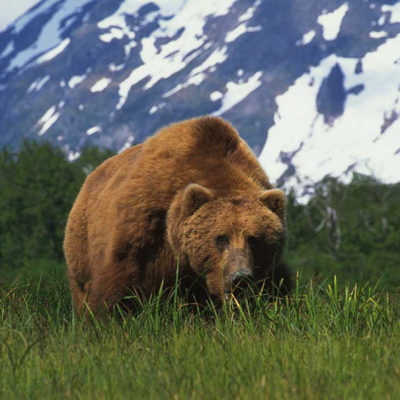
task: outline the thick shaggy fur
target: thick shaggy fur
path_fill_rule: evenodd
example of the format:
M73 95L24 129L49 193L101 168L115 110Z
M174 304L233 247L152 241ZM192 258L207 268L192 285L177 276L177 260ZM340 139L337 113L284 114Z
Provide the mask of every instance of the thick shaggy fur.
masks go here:
M148 297L158 291L162 281L165 287L175 282L178 261L181 278L189 282L196 277L204 277L208 293L222 300L226 289L223 284L229 281L232 267L239 264L252 271L257 278L273 278L276 284L282 279L288 284L287 272L280 262L280 256L285 236L283 193L272 187L254 155L230 124L217 117L202 117L174 124L164 128L143 143L133 147L107 160L87 177L69 215L64 245L71 291L76 309L80 313L86 304L93 310L114 304L133 291ZM222 235L228 235L229 244L216 246L214 241Z

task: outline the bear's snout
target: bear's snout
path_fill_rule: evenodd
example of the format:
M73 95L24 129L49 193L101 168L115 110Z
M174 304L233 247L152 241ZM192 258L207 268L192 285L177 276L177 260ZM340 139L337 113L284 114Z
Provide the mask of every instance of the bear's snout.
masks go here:
M226 262L224 270L224 285L225 293L229 293L236 290L245 288L253 276L252 267L252 259L251 255L247 249L234 249L229 252Z
M245 280L252 277L252 273L249 271L245 269L241 269L233 273L231 278L234 286L238 281Z
M237 294L249 287L252 281L253 275L251 271L243 269L237 271L233 274L231 278L232 282L232 286L231 291Z

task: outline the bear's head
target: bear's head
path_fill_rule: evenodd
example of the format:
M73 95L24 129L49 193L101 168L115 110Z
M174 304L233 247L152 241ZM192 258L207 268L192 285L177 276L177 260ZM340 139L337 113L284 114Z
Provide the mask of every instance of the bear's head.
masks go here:
M236 192L224 194L215 192L203 186L196 184L189 184L184 190L175 197L168 213L167 226L169 242L178 259L185 265L189 265L193 272L204 277L209 294L216 299L223 301L227 293L231 292L246 279L256 282L263 282L267 278L272 276L274 267L279 261L285 240L286 233L285 222L285 198L283 192L277 189L266 190L258 193Z

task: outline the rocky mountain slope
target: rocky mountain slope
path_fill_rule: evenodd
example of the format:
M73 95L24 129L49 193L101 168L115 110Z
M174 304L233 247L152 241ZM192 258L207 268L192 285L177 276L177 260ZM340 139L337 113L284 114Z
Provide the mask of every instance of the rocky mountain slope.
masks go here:
M153 0L42 0L0 34L0 146L18 146L23 137L42 138L58 144L74 159L83 147L91 144L121 149L141 141L160 127L174 121L205 114L220 115L232 122L257 154L272 180L290 187L306 187L328 175L340 176L344 180L354 171L371 173L386 181L400 181L400 2L391 0L376 1L362 0L219 0Z

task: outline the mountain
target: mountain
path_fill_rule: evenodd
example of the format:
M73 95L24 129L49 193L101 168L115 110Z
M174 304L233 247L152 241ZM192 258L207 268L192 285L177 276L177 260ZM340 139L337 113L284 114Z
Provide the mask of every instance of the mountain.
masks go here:
M42 0L0 34L0 146L18 147L24 137L47 139L63 148L73 160L84 146L97 145L120 150L143 140L162 126L171 122L205 114L219 115L232 122L256 153L272 180L287 187L300 187L304 191L328 174L347 180L353 171L372 173L386 182L400 181L400 2L391 0L376 1L362 0L201 0Z

